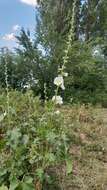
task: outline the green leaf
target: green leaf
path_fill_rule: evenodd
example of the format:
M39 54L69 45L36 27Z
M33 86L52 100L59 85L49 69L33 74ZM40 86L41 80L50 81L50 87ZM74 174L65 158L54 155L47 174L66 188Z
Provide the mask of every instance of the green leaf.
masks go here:
M46 136L47 141L51 143L54 143L57 136L54 132L48 131L47 135Z
M46 153L45 158L49 163L54 163L56 159L55 155L52 153Z
M23 181L22 186L22 190L35 190L34 186L33 185L33 184L24 183Z
M72 160L71 159L67 159L66 162L66 169L67 175L71 174L72 172Z
M9 189L5 186L3 184L0 188L0 190L7 190Z
M36 174L38 178L42 181L43 181L44 177L44 170L41 168L39 168L36 170Z
M20 142L21 133L19 129L17 128L13 128L15 129L10 130L7 132L7 136L8 140L7 139L6 145L11 147L12 149L16 150L17 147L18 149L18 145Z
M9 190L15 190L16 188L17 186L18 188L19 183L16 178L13 178L10 183L10 186Z
M6 174L7 173L7 169L0 169L0 177Z
M28 184L32 184L33 180L33 178L28 176L26 176L24 180L25 183Z
M10 130L9 129L8 134L11 138L13 140L20 137L21 133L20 135L20 130L17 128L12 129L14 130Z
M25 180L21 183L22 190L35 190L33 183L33 178L29 176L27 176L23 179Z
M9 110L12 115L16 115L16 111L15 108L9 107Z

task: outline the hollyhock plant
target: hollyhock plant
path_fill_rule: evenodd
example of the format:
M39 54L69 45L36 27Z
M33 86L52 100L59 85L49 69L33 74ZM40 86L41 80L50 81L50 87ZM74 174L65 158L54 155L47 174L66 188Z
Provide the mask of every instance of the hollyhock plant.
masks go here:
M60 75L54 79L54 84L59 87L61 87L64 91L65 89L64 84L64 80L62 76Z
M59 105L63 104L63 100L61 96L53 96L52 101L56 103L54 104L59 104Z

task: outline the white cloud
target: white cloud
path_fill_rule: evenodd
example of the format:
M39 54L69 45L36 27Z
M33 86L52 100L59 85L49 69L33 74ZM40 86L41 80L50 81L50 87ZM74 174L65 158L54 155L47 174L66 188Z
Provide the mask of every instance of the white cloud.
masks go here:
M6 34L5 37L4 35L2 39L6 41L14 41L15 39L14 33L9 33L11 34Z
M20 26L18 25L14 25L13 27L13 31L18 31L20 28Z
M20 0L21 2L34 7L37 6L37 0Z

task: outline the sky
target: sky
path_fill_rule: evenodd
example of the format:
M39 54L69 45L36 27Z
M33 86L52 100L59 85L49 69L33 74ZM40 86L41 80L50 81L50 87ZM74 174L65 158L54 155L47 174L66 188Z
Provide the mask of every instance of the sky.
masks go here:
M36 0L0 0L0 48L6 46L8 46L8 48L12 48L17 45L16 40L14 36L15 35L19 34L21 27L23 27L26 29L30 29L31 32L34 33L35 23L35 6L37 6Z

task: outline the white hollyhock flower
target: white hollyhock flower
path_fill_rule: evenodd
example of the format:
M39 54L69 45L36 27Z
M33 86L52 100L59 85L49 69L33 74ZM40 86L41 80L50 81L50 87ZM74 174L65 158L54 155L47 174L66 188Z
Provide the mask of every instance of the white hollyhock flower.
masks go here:
M62 85L64 81L62 76L59 76L54 79L54 84L57 86L61 86L61 83Z
M63 89L61 90L65 90L65 88L64 84L60 84L62 85L60 87Z
M63 104L63 100L61 96L53 96L52 101L56 103L54 104L61 104L59 105Z
M63 76L66 77L68 76L68 73L64 73Z
M65 89L64 85L64 81L63 77L59 75L59 76L54 79L54 83L55 85L60 87L64 90Z

